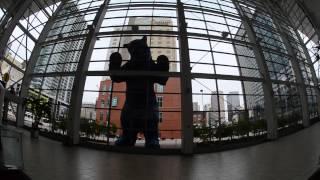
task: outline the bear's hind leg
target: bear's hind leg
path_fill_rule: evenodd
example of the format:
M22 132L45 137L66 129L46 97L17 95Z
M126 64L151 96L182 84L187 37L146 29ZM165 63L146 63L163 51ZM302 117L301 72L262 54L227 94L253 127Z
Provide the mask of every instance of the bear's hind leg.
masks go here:
M158 124L159 120L158 115L158 111L154 112L152 112L151 118L147 120L147 127L144 131L144 133L146 140L145 146L146 148L150 148L159 149L160 147L159 141Z
M124 107L121 113L121 125L123 130L122 133L121 137L117 140L116 139L115 145L118 146L134 146L136 141L137 131L132 118L130 118L131 116L130 111L125 108Z

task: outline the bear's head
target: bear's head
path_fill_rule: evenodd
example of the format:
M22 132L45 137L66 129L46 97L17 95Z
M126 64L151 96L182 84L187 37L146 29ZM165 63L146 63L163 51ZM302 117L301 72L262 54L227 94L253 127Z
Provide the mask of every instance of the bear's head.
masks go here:
M144 35L142 39L137 39L132 41L128 44L125 44L124 47L127 48L130 54L131 58L131 60L136 61L146 61L151 60L151 54L150 49L147 44L147 37L145 36Z

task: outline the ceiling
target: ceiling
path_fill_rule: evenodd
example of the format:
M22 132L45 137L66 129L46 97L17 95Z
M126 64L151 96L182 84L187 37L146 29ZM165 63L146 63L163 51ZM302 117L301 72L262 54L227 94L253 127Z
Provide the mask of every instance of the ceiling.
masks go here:
M32 4L32 8L31 8L33 12L35 12L39 11L39 7L40 9L45 8L57 2L62 1L60 0L32 0L35 2L33 3ZM0 0L0 8L8 9L9 7L15 5L13 4L18 4L25 1L26 0ZM15 12L14 9L13 12Z
M317 24L317 25L320 30L320 10L319 12L320 4L320 0L297 0L303 2L309 11L310 14L312 18ZM44 8L62 0L32 0L35 2L43 8ZM17 3L25 1L26 0L19 0L21 1L15 0L0 0L0 7L3 8L7 9L9 8L11 4ZM34 2L33 5L32 10L35 12L39 10L39 8Z
M320 1L318 0L299 0L304 3L308 10L310 14L310 15L315 22L313 23L317 23L318 28L320 29L320 10L319 12L320 5Z

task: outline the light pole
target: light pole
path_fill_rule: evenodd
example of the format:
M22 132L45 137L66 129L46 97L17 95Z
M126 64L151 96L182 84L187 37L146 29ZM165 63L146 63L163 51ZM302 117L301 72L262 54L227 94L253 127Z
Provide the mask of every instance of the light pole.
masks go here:
M202 104L201 105L203 110L203 89L200 90L201 94Z
M201 92L201 96L202 102L201 101L202 113L202 124L204 122L204 118L205 118L204 114L205 114L204 110L203 101L203 89L201 89L200 92Z

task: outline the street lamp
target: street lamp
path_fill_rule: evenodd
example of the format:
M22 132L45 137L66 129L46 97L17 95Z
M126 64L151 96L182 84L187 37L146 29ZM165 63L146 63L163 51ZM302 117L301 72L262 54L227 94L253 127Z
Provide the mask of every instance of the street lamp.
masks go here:
M205 116L204 115L205 111L204 113L203 99L203 89L200 90L201 93L201 97L202 101L201 105L202 109L202 124L204 121Z
M200 92L201 92L202 104L201 105L203 110L203 89L201 89Z

